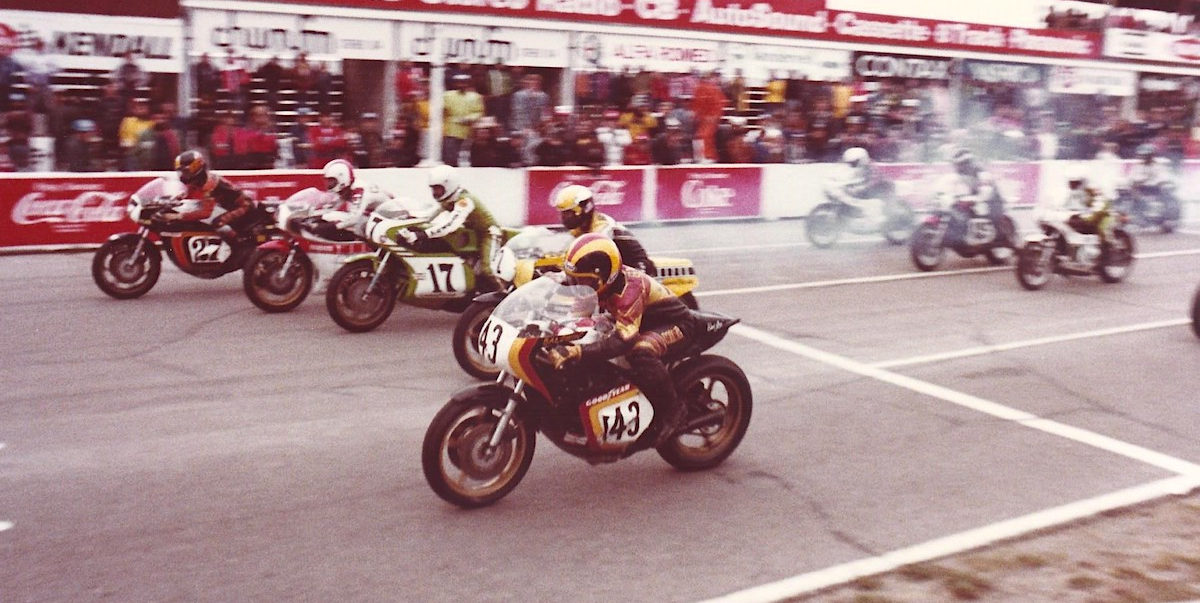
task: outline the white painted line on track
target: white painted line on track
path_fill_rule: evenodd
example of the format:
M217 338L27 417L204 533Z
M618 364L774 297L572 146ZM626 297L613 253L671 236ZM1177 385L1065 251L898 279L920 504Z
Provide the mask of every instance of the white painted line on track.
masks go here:
M776 601L809 593L864 577L890 571L906 565L928 561L977 548L1042 529L1093 516L1106 511L1125 507L1169 495L1182 495L1200 486L1200 475L1181 475L1048 509L925 542L872 557L857 560L713 598L703 603L751 603Z
M13 528L14 526L13 522L4 521L0 521L0 532L8 530Z
M886 369L994 353L1022 348L1121 334L1179 326L1190 324L1191 319L1172 319L1089 331L1057 336L1053 336L1013 342L965 348L960 350L871 363L872 367Z
M810 289L859 284L868 284L927 278L946 277L970 274L1015 270L1012 266L993 266L940 271L903 273L818 281L812 281L708 291L696 291L692 293L697 298L803 289ZM1200 255L1200 249L1180 250L1135 254L1136 259L1155 259L1191 255Z
M732 332L775 348L850 372L952 403L959 406L1027 427L1064 438L1163 469L1173 473L1200 476L1200 465L1093 432L1036 416L1030 413L925 381L899 374L789 340L740 323L732 328Z

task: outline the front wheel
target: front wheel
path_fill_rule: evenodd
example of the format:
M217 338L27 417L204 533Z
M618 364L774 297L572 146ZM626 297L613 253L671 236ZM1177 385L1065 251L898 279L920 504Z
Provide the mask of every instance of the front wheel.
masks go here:
M680 470L693 471L712 468L723 462L737 447L747 431L752 411L752 392L744 372L733 362L721 356L704 355L686 363L676 372L675 381L680 403L685 405L689 424L708 418L693 428L684 431L659 447L658 452L665 461Z
M905 202L894 201L889 210L889 216L884 224L883 235L888 242L893 245L900 245L905 243L912 234L915 220L915 213Z
M1018 254L1016 269L1016 277L1021 286L1027 290L1038 290L1045 286L1053 274L1053 270L1050 259L1043 259L1043 244L1031 243L1022 249Z
M97 250L92 263L92 272L93 280L104 293L116 299L131 299L139 297L151 290L156 283L161 273L161 258L160 253L152 241L133 235L129 235L106 242ZM140 242L142 246L139 254L136 250Z
M460 316L453 333L452 346L455 358L461 368L468 374L477 379L495 381L501 370L493 358L487 358L480 352L478 343L481 329L497 305L493 302L473 302Z
M290 254L290 250L270 249L259 249L254 252L248 261L243 272L243 287L247 296L254 305L267 312L276 313L290 311L302 303L309 293L313 284L314 272L313 267L307 255L300 251L296 252L290 265L283 269Z
M910 247L910 256L915 266L922 271L931 271L936 269L943 261L945 254L945 248L942 244L936 228L929 226L920 226L913 235Z
M842 228L841 219L837 207L829 202L815 207L806 218L806 236L813 246L819 248L827 248L835 244L841 234Z
M1134 250L1134 243L1132 237L1123 230L1118 230L1113 233L1113 239L1108 247L1102 254L1101 261L1098 273L1101 279L1107 283L1116 283L1126 278L1132 269Z
M517 486L528 470L533 458L536 442L536 430L517 414L506 428L498 446L492 447L488 444L507 401L502 389L478 389L469 395L453 399L438 412L427 429L422 445L422 466L426 480L435 493L444 500L463 508L476 508L490 505L505 496Z
M372 330L384 322L394 310L397 299L397 290L392 278L386 274L380 275L373 288L370 286L375 276L374 263L369 260L360 260L348 264L339 269L331 278L326 295L326 305L331 318L341 327L352 332L364 332Z

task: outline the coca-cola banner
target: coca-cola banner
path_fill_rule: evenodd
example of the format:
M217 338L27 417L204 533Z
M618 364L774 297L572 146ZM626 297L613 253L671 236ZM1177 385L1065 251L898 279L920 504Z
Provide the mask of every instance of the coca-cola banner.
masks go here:
M744 217L756 217L761 214L762 198L762 169L756 166L682 166L678 167L660 167L657 171L656 213L658 218L663 220Z
M873 167L879 174L895 184L897 196L917 210L931 210L939 207L938 193L950 189L949 182L955 176L951 165L947 163L929 164L877 164ZM1038 190L1041 167L1036 163L993 162L985 166L986 171L991 174L1001 194L1010 206L1034 206L1038 201Z
M576 184L586 186L593 191L597 210L607 214L620 222L635 222L643 220L643 187L645 172L643 168L594 170L580 169L530 168L528 172L527 223L533 225L560 224L559 214L552 204L553 196L565 186Z
M145 174L137 176L90 177L40 175L36 178L6 177L0 180L0 248L99 244L113 234L134 231L135 225L127 218L126 207L129 196L155 174ZM229 179L258 200L280 200L308 186L321 186L320 173L306 173L228 175Z

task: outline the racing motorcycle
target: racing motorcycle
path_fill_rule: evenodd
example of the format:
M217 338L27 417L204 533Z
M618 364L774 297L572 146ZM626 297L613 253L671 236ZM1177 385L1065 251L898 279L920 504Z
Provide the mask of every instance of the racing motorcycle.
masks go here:
M1059 209L1043 212L1038 219L1039 232L1026 236L1024 245L1018 254L1016 269L1017 280L1026 290L1037 290L1045 286L1053 274L1068 276L1085 276L1096 274L1106 283L1116 283L1127 277L1132 268L1135 250L1133 238L1122 225L1129 219L1123 214L1113 211L1107 219L1113 221L1107 249L1102 249L1098 234L1082 234L1067 222L1076 211Z
M863 214L861 209L827 194L827 200L813 208L805 220L807 238L815 248L828 248L835 244L844 231L862 235L882 234L890 244L899 245L907 241L913 231L916 220L914 210L906 203L894 196L894 185L887 181L887 190L877 199L863 201L867 203L882 203L883 219L882 223Z
M456 325L452 338L452 350L459 365L468 375L483 380L495 380L502 370L496 363L488 360L480 352L477 343L482 326L502 299L514 288L521 286L540 275L561 270L562 257L574 238L569 232L551 230L541 226L530 226L520 231L502 247L493 264L493 273L512 285L508 290L491 292L478 296L462 313ZM652 259L656 269L655 277L679 297L690 309L698 309L698 304L693 292L698 282L692 262L686 259L657 257Z
M438 412L427 429L422 446L422 468L427 481L437 496L466 509L490 505L512 491L526 474L532 460L538 431L559 448L592 464L614 462L652 447L661 426L652 403L629 380L629 370L622 360L578 363L556 371L544 355L548 347L570 341L587 342L614 328L610 319L599 312L597 296L590 287L564 284L552 274L517 289L497 306L481 331L479 346L484 354L504 367L500 380L459 390ZM678 433L656 449L660 457L685 472L713 468L725 460L740 443L749 425L753 394L744 372L731 360L704 352L719 342L739 319L695 311L696 327L687 345L666 360L688 418Z
M137 232L111 236L95 253L91 269L93 280L104 293L116 299L130 299L142 296L153 288L160 276L163 252L182 271L198 278L213 279L243 268L248 257L259 244L281 235L272 220L273 204L257 204L241 237L231 241L222 238L211 223L211 218L200 221L166 220L162 216L192 202L183 198L186 192L183 184L174 179L158 178L143 185L131 196L127 206L127 214L139 227Z
M1131 222L1140 227L1157 227L1164 233L1172 233L1178 225L1181 217L1181 204L1175 193L1175 185L1167 183L1157 186L1136 186L1124 185L1118 188L1114 208L1130 217Z
M479 258L480 245L475 232L463 230L443 238L425 240L415 247L396 240L400 230L427 223L427 217L414 215L403 203L393 200L381 204L369 216L364 227L364 239L376 249L372 252L350 255L332 276L326 291L326 307L332 319L341 327L352 332L367 332L382 324L393 312L397 302L424 308L462 312L480 292L476 280L476 261L493 261L493 258ZM515 231L510 229L495 229L492 250L498 250Z
M915 266L922 271L933 271L943 262L948 247L964 258L970 258L983 254L992 265L1004 264L1014 253L1015 222L1003 210L1004 200L998 195L992 195L990 199L985 200L966 194L955 199L950 208L933 211L917 228L912 237L910 248L910 256ZM1001 216L994 221L993 215Z
M324 292L331 276L349 255L370 251L368 247L356 234L362 232L362 212L333 210L338 203L336 195L310 187L297 192L277 207L275 215L277 227L288 236L270 240L258 246L248 261L243 274L243 287L250 300L262 310L273 313L290 311L300 305L311 291Z

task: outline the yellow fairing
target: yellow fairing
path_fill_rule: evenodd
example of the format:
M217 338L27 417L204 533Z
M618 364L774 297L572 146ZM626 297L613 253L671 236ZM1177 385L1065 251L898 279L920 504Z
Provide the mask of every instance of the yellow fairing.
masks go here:
M693 263L689 260L680 258L652 257L653 262L658 272L657 280L669 289L678 297L692 291L698 286L698 282Z

